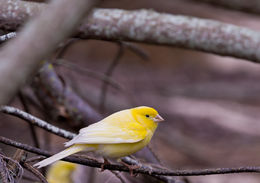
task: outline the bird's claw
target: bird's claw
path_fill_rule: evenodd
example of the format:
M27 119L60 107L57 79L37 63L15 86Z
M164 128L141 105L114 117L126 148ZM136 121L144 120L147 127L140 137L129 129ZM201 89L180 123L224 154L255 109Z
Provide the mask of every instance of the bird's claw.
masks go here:
M105 170L105 166L110 164L110 162L105 158L104 157L104 162L102 163L100 172L103 172Z
M140 166L138 165L130 165L124 162L120 162L129 169L130 174L132 177L136 177L138 174L139 173L135 173L134 170L140 168Z

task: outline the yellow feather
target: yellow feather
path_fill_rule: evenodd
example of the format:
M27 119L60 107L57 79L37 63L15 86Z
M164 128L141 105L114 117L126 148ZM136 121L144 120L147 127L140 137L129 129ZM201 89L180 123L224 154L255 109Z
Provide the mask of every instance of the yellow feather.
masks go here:
M46 178L49 183L72 183L72 175L75 170L76 170L77 166L76 164L62 161L58 161L58 162L54 164L48 169Z
M110 158L119 158L125 156L130 155L136 152L146 146L150 141L157 127L158 122L163 121L162 117L158 113L156 110L150 107L140 106L142 107L138 107L117 112L109 116L98 122L91 125L80 130L79 134L69 142L65 143L65 147L71 146L69 148L59 153L34 165L40 167L45 166L65 157L80 151L93 151L100 154L105 157Z

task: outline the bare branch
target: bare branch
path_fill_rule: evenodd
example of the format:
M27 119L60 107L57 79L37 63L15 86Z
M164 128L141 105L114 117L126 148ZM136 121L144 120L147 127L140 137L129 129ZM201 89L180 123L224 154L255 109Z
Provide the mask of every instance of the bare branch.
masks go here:
M156 175L171 176L196 176L207 175L224 174L245 173L260 173L260 167L256 166L252 166L233 168L217 168L213 169L191 170L173 170L157 168L150 167L144 166L142 164L142 166L136 169L134 169L134 173L139 173L148 175L152 176ZM48 157L52 155L52 154L47 151L32 147L26 144L23 144L9 139L4 137L0 136L0 142L4 143L4 144L8 145L28 151L36 154L43 155ZM102 162L98 162L94 160L90 159L75 158L74 156L70 156L72 157L67 157L62 160L67 161L84 165L92 167L100 168L103 164ZM115 170L120 171L129 172L129 170L126 166L114 164L108 164L104 166L104 169Z
M69 36L82 19L92 8L98 0L74 0L73 2L70 0L56 0L51 3L51 5L42 12L42 14L28 23L20 34L15 38L9 41L2 49L0 53L0 71L1 75L0 84L1 91L0 100L0 104L6 104L15 95L18 90L26 81L39 67L43 59L54 50L59 43L65 38ZM1 17L11 16L12 17L19 17L14 12L10 14L13 10L19 9L15 0L8 0L4 2L0 1L1 8L6 8L6 10L0 10ZM71 13L74 16L66 16ZM53 32L59 32L59 34L53 34ZM19 68L19 72L15 71ZM6 81L8 81L8 85Z
M91 124L92 122L100 120L103 117L98 113L96 109L86 102L68 86L66 84L56 73L51 64L46 63L41 69L39 74L39 78L35 80L34 85L36 85L35 90L39 100L48 108L53 110L53 109L57 110L59 107L64 108L69 118L73 119L73 126L85 126ZM39 90L40 87L44 90Z
M149 56L148 53L144 52L146 51L144 50L140 47L139 47L135 44L134 44L127 42L121 42L122 45L134 53L142 59L146 61L147 60L149 60Z
M29 125L31 136L33 140L34 146L38 147L38 148L40 147L38 138L36 132L35 128L33 124L29 123ZM23 106L24 110L28 113L30 113L29 110L29 106L28 106L24 96L23 95L23 94L20 90L18 93L19 100L20 98L21 103Z
M1 112L15 116L24 120L31 123L32 124L45 129L46 130L53 133L65 138L70 139L71 139L76 135L67 131L54 126L40 119L33 116L28 113L22 111L16 108L7 106L2 106L0 109Z
M65 60L66 59L57 59L53 61L50 62L54 65L60 65L69 69L74 70L83 74L87 76L92 77L99 80L104 81L111 85L113 87L119 90L123 90L123 87L119 84L110 78L105 75L101 73L99 73L87 68L81 67L77 65Z
M173 46L197 50L225 56L230 56L250 60L256 62L260 62L259 46L260 38L260 33L256 31L246 28L216 21L190 17L159 13L149 10L130 11L114 9L95 9L93 12L80 27L75 35L80 38L95 39L100 39L116 41L131 41ZM28 17L35 15L34 9L43 9L47 6L38 3L30 4L19 0L20 9L16 10L14 8L10 10L11 13L4 17L4 16L0 14L0 21L4 23L0 25L0 28L5 28L6 25L16 27L17 25L21 26ZM11 16L12 13L19 13L25 15L16 19L15 24L10 24L10 22L14 22L14 17ZM1 8L6 7L6 1L0 2ZM32 13L27 13L25 6L28 6ZM11 1L11 7L15 3Z
M168 45L197 50L228 56L247 59L258 62L260 61L259 47L260 37L260 33L249 29L229 24L221 23L217 21L181 16L176 16L168 14L163 14L148 10L129 11L119 10L98 9L88 18L88 22L81 26L78 37L83 38L92 38L114 40L118 39L126 41L135 41L156 44Z
M22 163L22 166L32 173L33 174L43 183L48 183L45 177L35 168L29 164L27 163Z
M0 182L5 183L11 182L10 181L10 179L8 182L8 176L9 178L8 174L9 174L7 170L6 163L3 159L2 155L1 157L0 155Z
M15 37L16 37L16 32L10 32L10 33L0 36L0 43L4 42Z
M105 75L108 77L111 77L114 70L119 63L121 57L122 57L124 49L123 45L120 42L119 44L119 48L117 52L115 57L109 66L106 72L105 71ZM100 99L100 103L99 108L100 106L100 111L104 112L105 108L106 94L107 94L108 86L108 82L104 81L102 84L101 89Z

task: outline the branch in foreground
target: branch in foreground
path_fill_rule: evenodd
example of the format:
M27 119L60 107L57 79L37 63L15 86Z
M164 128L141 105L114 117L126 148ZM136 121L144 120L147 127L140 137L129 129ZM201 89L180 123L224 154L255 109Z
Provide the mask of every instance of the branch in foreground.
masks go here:
M174 170L162 169L150 167L148 168L144 166L134 169L134 173L138 173L145 174L153 176L153 175L174 176L196 176L207 175L224 174L245 173L260 173L260 167L256 167L250 166L246 167L230 168L218 168L214 169L192 170ZM4 143L4 144L8 145L28 151L39 155L43 155L48 157L52 155L50 152L41 150L42 149L35 148L26 144L23 144L9 139L4 137L0 136L0 142ZM84 165L92 167L101 168L101 167L103 163L90 159L74 158L76 157L71 156L63 159L65 161L67 161ZM129 170L126 166L114 164L104 165L104 169L121 171L128 172L129 172Z
M28 113L22 111L16 108L7 106L2 106L0 109L1 112L8 114L10 114L17 117L29 122L32 124L42 128L46 130L59 136L63 137L67 139L71 139L77 135L72 133L71 133L67 131L54 126L38 118L33 116Z
M72 33L75 28L80 22L83 17L87 14L98 1L99 0L74 0L73 2L69 0L55 0L39 16L28 23L17 37L11 40L1 49L0 56L0 86L1 90L0 99L0 104L6 104L15 95L18 90L29 78L33 74L39 69L41 61L49 54L54 51L57 45ZM15 0L10 1L0 1L1 8L0 13L2 17L6 16L19 17L27 17L24 15L33 14L27 6L24 6L26 13L21 16L21 13L12 13L12 10L17 10L19 6ZM71 13L74 16L66 16ZM57 34L53 34L53 32L60 32ZM20 72L16 72L18 67ZM5 83L9 80L9 84Z
M260 55L258 50L260 49L260 33L256 31L247 28L205 19L160 13L154 11L146 10L130 11L114 9L95 9L83 23L76 34L80 38L87 38L102 39L116 41L131 41L173 46L197 50L225 56L232 56L238 58L246 59L251 61L260 62ZM0 16L0 21L3 22L0 26L1 29L9 28L9 30L15 31L17 27L22 25L28 17L35 16L36 13L46 8L46 4L35 3L31 3L23 1L2 1L0 4L0 12L4 12ZM14 7L15 2L18 6L18 9L12 8L9 10L7 6ZM13 17L11 13L15 13L22 16ZM26 9L31 9L29 14ZM6 13L7 9L10 13Z
M22 166L25 168L33 174L43 183L48 183L46 179L41 173L42 172L40 172L35 168L31 165L27 163L22 163Z

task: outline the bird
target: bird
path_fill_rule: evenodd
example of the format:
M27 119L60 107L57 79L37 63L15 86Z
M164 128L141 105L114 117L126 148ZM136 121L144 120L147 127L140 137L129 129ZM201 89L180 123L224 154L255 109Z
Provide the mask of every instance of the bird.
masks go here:
M112 114L100 121L92 124L80 130L78 135L71 140L65 143L66 149L54 155L33 165L39 169L64 158L68 156L82 151L87 152L94 152L104 157L104 163L108 162L106 158L117 159L126 156L131 155L146 146L150 141L158 125L158 123L164 121L164 120L154 108L145 106L141 106L133 108L123 110Z

